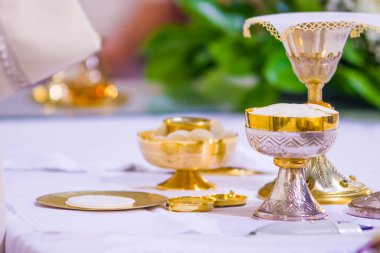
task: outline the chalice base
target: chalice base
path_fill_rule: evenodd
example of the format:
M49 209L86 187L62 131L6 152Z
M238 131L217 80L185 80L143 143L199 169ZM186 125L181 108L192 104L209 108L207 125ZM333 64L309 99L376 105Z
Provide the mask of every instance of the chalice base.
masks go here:
M317 220L325 219L327 216L325 212L315 200L307 186L305 175L305 168L299 168L294 169L286 168L280 168L277 179L275 181L274 187L268 199L266 199L262 205L258 208L254 214L255 219L256 218L275 220L292 221Z
M312 159L306 168L306 175L309 188L315 199L321 204L348 204L352 200L356 198L369 195L372 191L362 183L356 181L355 176L344 177L337 171L325 155L323 155ZM274 185L273 181L266 184L259 190L258 195L261 198L266 200L272 191Z
M311 159L306 169L307 173L307 176L310 188L313 195L321 204L348 204L354 199L360 197L369 195L372 191L362 183L356 181L354 176L345 177L337 171L325 155L323 155L318 157Z
M202 177L200 173L195 170L176 170L176 171L171 178L170 178L164 182L157 185L157 188L161 190L205 190L214 189L216 188L214 184L210 183Z

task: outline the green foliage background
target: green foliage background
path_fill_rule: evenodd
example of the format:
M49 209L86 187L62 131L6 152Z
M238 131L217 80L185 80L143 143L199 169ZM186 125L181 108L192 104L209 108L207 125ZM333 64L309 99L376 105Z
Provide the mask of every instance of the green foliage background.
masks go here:
M260 27L254 28L252 39L244 39L242 35L242 26L245 18L272 13L296 11L319 11L324 10L325 2L318 0L273 0L259 1L237 0L224 1L206 0L178 0L178 6L188 15L189 20L186 24L166 26L155 33L147 42L144 48L144 53L147 60L145 74L147 78L161 84L166 94L182 102L195 104L214 104L223 106L233 110L240 110L252 106L262 106L281 101L306 100L306 88L297 79L286 56L285 51L281 43L269 35L267 31ZM324 90L328 102L339 103L339 99L345 106L370 106L380 109L380 68L374 57L368 50L368 44L364 38L354 40L349 39L345 47L344 53L336 74Z

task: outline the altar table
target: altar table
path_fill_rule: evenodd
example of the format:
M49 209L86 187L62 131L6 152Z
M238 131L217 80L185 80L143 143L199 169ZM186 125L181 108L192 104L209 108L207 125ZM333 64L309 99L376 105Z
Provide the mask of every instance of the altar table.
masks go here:
M249 232L275 221L254 220L252 214L262 201L257 198L257 191L265 183L275 178L277 170L271 159L256 152L248 145L245 135L243 114L204 114L194 113L189 115L212 117L221 120L227 128L239 132L238 148L229 164L267 172L263 175L243 176L204 176L217 185L218 189L209 191L158 191L155 186L169 177L170 170L156 168L145 162L138 148L136 131L156 128L162 119L173 115L147 115L59 118L41 118L0 119L0 141L5 172L7 201L7 218L6 253L95 253L99 252L114 253L163 253L178 252L182 253L241 252L322 252L330 253L353 252L369 240L375 231L354 235L265 236L261 235L247 236ZM206 213L176 213L167 211L163 206L147 209L111 212L87 212L47 208L36 205L35 200L38 196L50 193L77 190L110 190L141 191L157 193L170 197L189 195L206 195L212 193L225 193L230 190L249 196L247 205L240 207L218 208ZM380 132L380 120L343 116L340 125L338 140L328 155L341 173L353 175L376 191L380 190L379 154ZM380 221L353 217L346 214L347 205L324 205L330 219L380 227Z

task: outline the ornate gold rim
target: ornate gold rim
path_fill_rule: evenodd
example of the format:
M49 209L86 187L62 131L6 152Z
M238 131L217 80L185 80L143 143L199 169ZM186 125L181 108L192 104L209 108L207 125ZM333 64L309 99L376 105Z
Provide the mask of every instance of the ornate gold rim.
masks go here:
M244 37L249 38L251 37L250 27L256 24L260 25L265 28L268 32L278 40L282 42L286 39L287 35L295 30L300 29L306 31L312 31L326 29L351 29L350 34L350 38L356 38L360 37L362 33L366 30L373 30L380 33L380 27L363 23L351 21L339 21L317 22L305 22L295 25L291 26L281 33L279 33L275 27L269 22L264 20L258 20L247 19L244 24L243 33Z
M338 128L339 118L339 113L333 114L329 116L319 117L282 117L278 116L258 115L253 113L255 108L249 108L245 110L246 122L246 127L262 130L276 132L305 132L324 131L333 130Z

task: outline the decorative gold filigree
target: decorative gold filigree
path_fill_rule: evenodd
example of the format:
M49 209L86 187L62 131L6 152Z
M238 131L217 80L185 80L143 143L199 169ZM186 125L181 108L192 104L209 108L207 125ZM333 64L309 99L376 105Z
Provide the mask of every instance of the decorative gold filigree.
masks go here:
M295 30L300 29L306 31L312 31L325 29L329 30L338 29L351 29L350 36L352 38L356 38L360 37L362 33L366 30L372 30L376 31L380 33L380 27L372 25L350 21L328 22L307 22L294 25L286 29L284 32L280 33L277 30L270 22L262 20L257 20L253 21L247 20L244 25L244 37L250 38L251 36L250 27L256 24L260 25L270 32L270 34L280 41L284 41L289 33L293 32Z
M243 29L244 31L244 37L250 38L251 37L251 33L249 29L252 25L256 24L260 25L270 32L270 34L276 38L277 39L281 41L281 36L280 34L274 26L269 22L263 20L253 23L246 22Z

